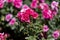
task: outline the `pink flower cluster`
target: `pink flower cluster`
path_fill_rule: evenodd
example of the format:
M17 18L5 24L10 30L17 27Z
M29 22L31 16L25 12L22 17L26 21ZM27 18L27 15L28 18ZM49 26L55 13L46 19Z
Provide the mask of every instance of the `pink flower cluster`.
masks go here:
M22 0L0 0L0 8L3 8L4 7L4 3L7 2L8 3L12 3L14 7L15 6L17 8L21 8L22 4Z
M37 13L33 10L28 7L27 5L23 5L23 6L20 12L18 12L17 16L19 19L20 20L23 22L27 22L30 23L30 16L32 16L35 20L38 16L38 13Z
M7 14L5 18L6 21L9 22L9 25L14 25L16 21L16 19L11 17L13 17L13 15L11 14Z
M58 5L59 3L55 1L52 2L50 6L51 6L51 9L47 3L45 3L45 0L32 0L32 2L30 6L32 7L30 8L37 8L37 7L42 10L42 14L44 19L50 19L50 21L53 17L54 16L58 13ZM38 4L39 2L39 6Z
M57 14L58 10L58 5L59 3L55 1L54 0L51 4L51 7L52 9L49 8L49 5L44 2L40 3L38 7L38 8L42 9L42 12L43 18L48 19L52 19L54 15L55 16Z
M53 38L56 39L60 36L60 34L58 30L57 30L53 32L52 35ZM49 28L47 25L44 25L43 28L43 32L48 32Z

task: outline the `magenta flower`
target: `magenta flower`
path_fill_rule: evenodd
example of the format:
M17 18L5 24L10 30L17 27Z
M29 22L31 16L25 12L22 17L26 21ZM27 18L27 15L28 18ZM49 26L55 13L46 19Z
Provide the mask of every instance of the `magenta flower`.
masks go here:
M43 28L43 32L47 32L49 29L47 25L44 25Z
M30 4L31 8L37 8L38 4L37 6L37 1L32 1L31 6Z
M3 8L4 7L4 3L0 3L0 8Z
M8 35L4 33L0 33L0 40L5 40L8 36Z
M55 11L57 10L52 10L53 15L55 16L58 12Z
M20 12L19 11L17 15L18 19L22 21L22 22L26 22L30 23L30 16L32 16L32 18L36 19L38 17L38 13L37 13L31 9L26 5L24 5L23 4L22 9Z
M14 19L13 17L9 23L9 25L14 25L16 21L15 17Z
M28 9L29 8L28 5L24 4L22 7L22 9Z
M31 16L33 17L31 18L37 19L39 15L38 14L38 13L31 9L27 9L29 10L26 10L26 13L30 15Z
M39 13L34 12L31 16L35 19L37 19L39 15L37 14Z
M39 8L43 10L44 9L49 9L49 8L48 4L44 3L40 3L38 7Z
M29 5L24 4L22 7L21 11L19 12L26 12L26 10L31 9L27 6Z
M11 14L7 14L5 18L6 21L10 21L11 18L12 20L13 15Z
M18 12L17 15L18 19L21 20L22 13L23 14L25 13L23 12Z
M3 8L4 6L4 4L5 0L0 0L0 8Z
M31 10L30 15L35 19L37 19L39 15L38 14L38 13L33 10Z
M26 10L30 9L27 5L23 5L21 10L22 11L18 12L17 16L20 21L24 22L28 22L29 24L30 20L29 15L30 14L26 13Z
M0 40L5 40L4 35L4 33L0 33Z
M55 1L54 0L51 4L51 8L54 9L57 7L58 7L58 5L59 3Z
M17 15L19 19L20 20L23 22L27 22L30 23L30 19L28 14L20 12L19 11Z
M48 9L44 9L42 12L43 18L48 19L50 19L50 21L53 17L52 11Z
M30 20L29 15L24 13L23 15L22 13L21 20L21 21L30 23Z
M17 8L21 8L22 4L22 0L14 0L13 3L13 5Z
M21 20L21 16L22 12L18 12L17 14L17 18L20 20Z
M52 35L54 38L55 39L57 39L59 36L59 31L54 31Z
M53 11L52 11L55 16L58 12L58 6L59 2L54 1L51 3L51 7Z

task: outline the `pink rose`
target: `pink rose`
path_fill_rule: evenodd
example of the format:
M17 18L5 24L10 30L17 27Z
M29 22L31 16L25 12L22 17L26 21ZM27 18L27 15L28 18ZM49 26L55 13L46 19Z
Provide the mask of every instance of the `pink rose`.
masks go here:
M44 25L43 28L43 32L47 32L49 29L47 25Z
M28 9L27 11L26 9L26 13L31 16L35 19L39 16L38 13L37 13L33 10L32 9Z
M3 8L4 7L4 3L0 3L0 8Z
M27 22L30 23L30 19L28 14L20 12L18 12L17 16L19 17L17 18L23 22Z
M59 31L54 31L52 35L56 40L59 36Z
M46 9L42 10L42 12L43 18L48 19L52 19L53 17L52 11L48 9Z
M21 12L18 12L17 15L18 19L21 20L22 13L23 14L25 13Z
M24 4L22 7L22 9L26 10L29 9L30 9L28 5Z
M52 11L55 16L58 12L58 6L59 2L54 1L51 3L51 7L53 11Z
M14 25L16 21L15 17L14 19L13 17L9 23L9 25Z
M26 10L30 9L27 5L23 5L21 11L17 13L17 16L20 21L24 22L28 22L29 24L30 20L29 13L26 13Z
M39 17L38 13L32 10L30 14L34 19L37 19L38 15Z
M33 18L36 19L37 19L39 15L37 14L39 13L34 12L32 15Z
M4 33L0 33L0 40L5 40L4 35Z
M0 33L0 40L5 40L6 39L8 35L4 33Z
M31 9L27 6L29 5L24 4L22 7L21 11L19 12L26 12L26 10Z
M26 10L26 13L31 16L33 17L31 18L37 19L39 15L38 14L38 13L31 9L27 9L29 10Z
M22 21L22 22L26 22L30 23L30 16L32 16L35 20L38 16L38 13L37 13L31 9L26 5L23 5L21 10L20 13L19 11L17 15L18 19Z
M4 6L4 4L5 0L0 0L0 8L3 8Z
M21 20L21 21L30 23L30 18L28 14L24 13L23 15L22 13Z
M54 0L51 4L51 8L54 9L57 7L58 7L58 5L59 3L55 1Z
M22 0L14 0L13 3L13 5L17 8L21 8L22 4Z
M52 10L53 15L56 16L58 12L55 11L57 10Z
M30 4L31 8L37 8L38 4L37 6L37 1L32 1L31 6Z
M7 14L5 18L6 21L10 21L11 18L12 20L13 15L11 14Z
M43 10L44 9L49 9L49 8L48 4L44 3L40 3L38 7L38 8Z

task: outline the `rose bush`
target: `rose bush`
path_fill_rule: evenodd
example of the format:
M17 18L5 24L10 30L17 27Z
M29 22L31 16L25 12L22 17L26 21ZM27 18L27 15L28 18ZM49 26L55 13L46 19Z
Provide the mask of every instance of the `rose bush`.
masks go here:
M60 0L0 0L0 40L60 40L60 12L59 14L60 10Z

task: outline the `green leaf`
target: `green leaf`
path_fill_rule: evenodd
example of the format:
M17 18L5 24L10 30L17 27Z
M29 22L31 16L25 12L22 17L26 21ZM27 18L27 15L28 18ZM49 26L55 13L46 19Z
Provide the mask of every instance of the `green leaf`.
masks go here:
M24 28L22 25L20 28L20 30L21 32Z
M53 38L49 38L51 39L46 39L49 40L56 40Z
M30 37L26 37L25 39L30 40L37 40L35 36L28 36Z

